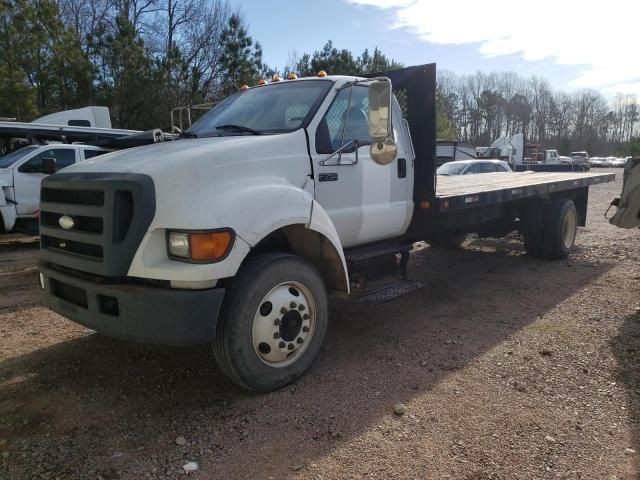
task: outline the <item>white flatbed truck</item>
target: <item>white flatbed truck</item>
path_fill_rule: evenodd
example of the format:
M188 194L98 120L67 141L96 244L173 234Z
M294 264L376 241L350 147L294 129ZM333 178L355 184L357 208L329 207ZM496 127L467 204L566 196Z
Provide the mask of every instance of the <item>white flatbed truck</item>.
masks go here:
M41 258L38 277L45 305L64 316L108 336L143 342L180 345L210 343L221 369L236 383L253 391L271 391L295 381L309 368L319 351L328 325L328 293L376 303L422 287L408 277L407 264L413 242L424 240L436 245L450 245L468 231L499 235L518 230L523 234L528 254L549 259L566 258L574 244L577 226L586 224L588 186L613 180L612 174L544 173L488 174L437 179L435 172L435 63L388 72L369 78L326 76L280 81L239 91L218 104L178 140L107 154L70 167L43 180L41 196ZM370 275L378 275L388 264L388 282L368 292Z

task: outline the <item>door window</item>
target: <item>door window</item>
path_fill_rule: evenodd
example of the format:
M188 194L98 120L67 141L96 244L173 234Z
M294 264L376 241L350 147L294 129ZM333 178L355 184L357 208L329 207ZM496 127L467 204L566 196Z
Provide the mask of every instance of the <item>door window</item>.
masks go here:
M74 163L75 163L75 149L54 149L56 148L46 150L37 155L20 167L19 171L26 173L42 173L42 162L43 158L55 158L55 170L56 172L61 169Z
M368 130L368 87L357 85L340 91L321 121L316 132L316 152L321 153L332 153L351 140L358 140L360 145L370 142ZM349 97L351 91L351 108L349 108Z
M481 173L481 164L477 164L477 163L469 166L467 170L463 173L466 174L474 174Z
M87 161L89 159L109 152L106 151L98 150L92 150L86 149L88 150L84 150L84 156Z

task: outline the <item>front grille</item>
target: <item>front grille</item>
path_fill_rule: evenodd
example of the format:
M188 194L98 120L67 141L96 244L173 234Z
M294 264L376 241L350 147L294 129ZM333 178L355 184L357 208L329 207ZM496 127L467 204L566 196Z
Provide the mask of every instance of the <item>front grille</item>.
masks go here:
M103 219L100 217L78 216L73 216L74 222L73 230L81 232L97 234L103 234ZM60 229L59 220L63 215L59 213L47 212L41 212L40 220L42 225L56 229Z
M137 174L88 174L60 173L48 177L42 182L40 225L42 258L51 264L106 277L125 277L132 259L155 213L155 195L153 183L149 176ZM64 215L71 218L67 229L62 228L59 222Z
M41 235L41 244L42 248L56 250L62 253L80 255L97 260L103 260L103 250L102 246L65 239L45 235Z
M64 190L49 188L43 188L41 194L41 201L46 202L70 204L94 206L104 206L104 192L99 190Z

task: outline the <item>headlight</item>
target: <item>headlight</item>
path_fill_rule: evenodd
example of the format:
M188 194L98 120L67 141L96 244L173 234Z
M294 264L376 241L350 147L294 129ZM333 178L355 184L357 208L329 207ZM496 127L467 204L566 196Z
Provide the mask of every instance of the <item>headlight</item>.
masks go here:
M229 229L219 229L210 231L169 231L167 238L169 256L176 260L198 263L213 263L224 259L228 254L233 245L235 237L233 230Z
M185 258L189 258L189 238L187 233L174 232L170 232L168 238L168 243L169 251L170 255Z

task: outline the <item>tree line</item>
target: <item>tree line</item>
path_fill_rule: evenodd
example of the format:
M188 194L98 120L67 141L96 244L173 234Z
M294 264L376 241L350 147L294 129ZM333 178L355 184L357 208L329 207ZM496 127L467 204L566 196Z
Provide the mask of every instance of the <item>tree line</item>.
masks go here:
M114 127L138 129L168 128L171 108L218 100L235 91L243 84L255 85L260 78L271 78L274 74L308 76L322 70L335 74L355 75L400 68L402 64L386 56L378 47L355 56L349 49L338 49L330 40L320 49L310 53L291 52L282 68L264 64L261 44L251 37L241 15L225 0L0 0L0 116L26 121L51 112L91 105L109 106ZM442 70L438 74L437 130L439 138L458 138L480 145L488 145L502 134L524 133L528 141L565 152L584 149L600 154L628 150L631 141L639 136L639 110L635 96L618 96L609 102L597 91L583 90L569 94L552 90L545 78L524 78L514 73L459 75Z
M640 109L636 95L617 95L609 101L598 91L586 89L570 93L553 90L546 79L537 77L525 78L511 72L485 74L480 72L470 75L458 75L449 71L439 71L438 76L438 87L441 106L451 127L447 133L450 137L466 140L478 145L488 145L499 136L523 133L527 142L538 144L545 148L556 148L567 155L570 151L587 150L593 155L627 154L640 133Z
M51 112L91 105L109 106L114 127L135 129L168 128L171 108L218 100L235 91L243 84L255 85L260 78L269 78L281 71L263 63L261 44L250 36L241 15L225 0L0 0L0 116L26 121ZM299 56L292 52L282 74L293 72L303 76L315 74L319 69L350 74L397 67L401 65L386 58L377 48L371 53L367 50L356 58L347 49L337 50L330 40L321 50Z

